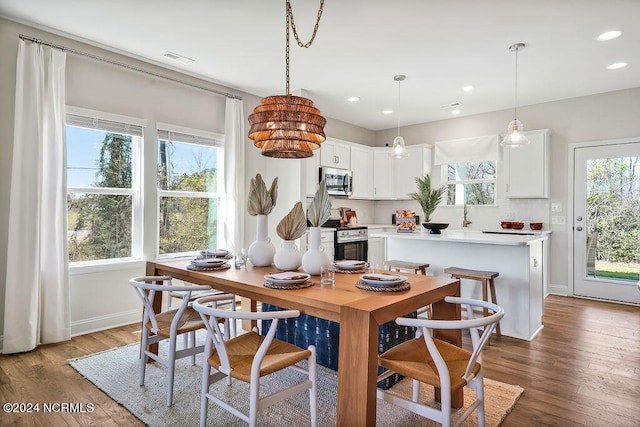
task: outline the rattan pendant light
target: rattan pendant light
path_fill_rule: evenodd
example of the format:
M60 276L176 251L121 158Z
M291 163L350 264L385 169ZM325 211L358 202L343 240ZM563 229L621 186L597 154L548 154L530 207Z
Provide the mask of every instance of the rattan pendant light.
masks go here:
M296 29L290 2L286 0L286 95L277 95L264 98L248 118L250 125L249 138L253 140L256 147L262 150L261 155L278 158L304 158L313 156L312 150L319 148L321 143L325 140L324 128L326 120L310 99L290 94L289 75L289 32L291 28L299 47L307 48L311 45L316 35L323 9L324 0L321 0L316 22L313 33L308 43L302 43L299 38Z

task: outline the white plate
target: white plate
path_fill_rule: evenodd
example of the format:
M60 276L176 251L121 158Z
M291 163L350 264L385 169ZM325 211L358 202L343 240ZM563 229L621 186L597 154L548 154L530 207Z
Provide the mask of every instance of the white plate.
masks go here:
M336 261L334 265L340 269L347 270L353 270L362 269L364 268L366 264L364 261L350 260L344 260L342 261Z
M225 256L229 254L229 250L219 249L205 249L207 250L202 250L201 253L202 256L211 257Z
M391 274L377 273L375 274L366 274L361 276L361 280L367 284L373 286L390 286L399 284L407 280L406 276Z
M203 259L196 259L192 261L192 264L199 266L206 266L211 267L220 266L226 262L227 261L223 259L213 258L207 258Z
M298 284L304 282L310 278L309 274L297 272L284 272L280 273L269 274L264 276L265 280L271 283L278 284Z

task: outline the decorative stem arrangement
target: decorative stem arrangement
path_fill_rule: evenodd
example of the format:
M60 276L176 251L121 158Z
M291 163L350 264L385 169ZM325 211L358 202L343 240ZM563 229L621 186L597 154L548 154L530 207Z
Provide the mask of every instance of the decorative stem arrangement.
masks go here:
M289 213L281 220L276 229L278 236L283 240L282 247L276 251L274 258L274 264L280 270L287 271L296 270L300 267L302 263L301 259L302 255L295 244L295 240L301 237L306 232L306 219L301 202L297 202Z
M319 275L321 271L321 267L329 263L329 258L327 254L323 252L320 243L320 228L328 219L330 215L331 204L324 180L320 182L320 186L316 193L308 210L308 218L311 225L309 232L309 248L302 257L302 268L307 274L314 275Z
M444 185L439 188L432 189L430 174L427 174L423 177L416 177L415 179L418 189L418 191L409 194L412 199L418 201L423 211L424 215L425 221L422 225L427 229L429 229L431 234L440 234L440 230L446 228L449 224L432 223L430 222L431 216L441 201L447 189Z
M256 177L251 179L250 184L247 208L249 215L258 217L257 226L256 239L250 246L248 250L248 259L254 266L259 267L272 265L275 252L275 248L268 236L268 214L272 211L276 204L277 198L277 189L278 177L274 178L269 190L267 192L266 184L259 173Z

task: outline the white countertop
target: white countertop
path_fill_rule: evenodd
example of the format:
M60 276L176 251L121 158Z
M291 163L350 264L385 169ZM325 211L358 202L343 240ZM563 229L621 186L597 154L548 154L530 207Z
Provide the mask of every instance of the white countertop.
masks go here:
M421 240L432 242L447 242L464 243L483 244L500 245L521 246L548 239L548 233L543 233L534 235L528 234L519 235L509 234L497 234L483 233L478 230L443 230L441 234L431 234L425 231L404 232L388 231L376 231L375 227L369 226L369 237L378 237L404 239Z

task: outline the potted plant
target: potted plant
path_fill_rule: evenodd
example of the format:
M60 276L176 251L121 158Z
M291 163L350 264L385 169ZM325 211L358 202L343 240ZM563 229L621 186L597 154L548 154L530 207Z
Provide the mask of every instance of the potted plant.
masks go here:
M446 191L446 185L436 189L432 189L430 174L427 174L423 177L417 177L415 178L418 189L419 190L410 194L411 198L419 203L423 211L425 220L422 224L426 229L429 229L431 234L440 234L440 230L447 228L449 224L439 223L434 223L430 222L431 216L441 201Z

